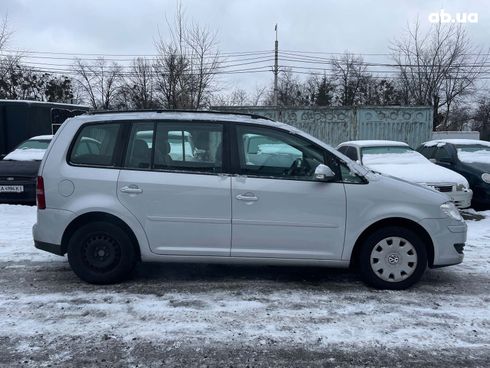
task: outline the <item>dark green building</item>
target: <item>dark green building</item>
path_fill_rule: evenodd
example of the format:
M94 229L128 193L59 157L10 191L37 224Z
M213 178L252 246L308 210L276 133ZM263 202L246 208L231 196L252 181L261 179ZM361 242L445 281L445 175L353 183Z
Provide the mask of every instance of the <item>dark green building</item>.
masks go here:
M89 106L71 104L31 101L11 100L0 100L0 155L8 153L23 141L33 136L53 134L66 118L77 115L89 110Z

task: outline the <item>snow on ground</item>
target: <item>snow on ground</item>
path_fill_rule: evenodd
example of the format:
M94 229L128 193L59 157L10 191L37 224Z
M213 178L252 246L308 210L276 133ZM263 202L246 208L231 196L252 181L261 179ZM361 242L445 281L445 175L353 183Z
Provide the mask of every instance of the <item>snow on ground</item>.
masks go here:
M35 207L0 205L0 316L0 340L6 336L16 353L30 355L43 348L38 341L48 338L46 345L58 343L55 348L68 351L74 338L114 340L130 343L134 340L178 344L182 346L260 346L301 347L314 350L336 347L349 350L376 347L403 349L410 348L429 352L463 348L469 351L486 351L490 346L490 211L469 214L482 220L470 220L464 263L443 269L429 270L419 284L407 291L379 291L368 288L350 271L327 270L320 268L199 265L141 265L133 280L119 285L107 286L92 286L79 281L69 269L66 259L36 250L31 243L31 227L35 219Z
M31 206L13 205L0 205L0 262L11 261L15 262L28 260L35 261L45 261L56 260L61 261L64 259L47 253L39 251L33 247L32 231L32 227L36 220L36 208Z

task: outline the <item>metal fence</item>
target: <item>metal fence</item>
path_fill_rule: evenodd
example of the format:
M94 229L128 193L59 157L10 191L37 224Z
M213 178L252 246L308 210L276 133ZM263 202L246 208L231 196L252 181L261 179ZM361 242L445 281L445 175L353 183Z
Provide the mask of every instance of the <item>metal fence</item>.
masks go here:
M219 106L211 109L226 111L234 111L258 114L275 120L287 123L307 132L333 146L348 140L371 139L377 139L403 141L415 148L421 143L431 139L432 129L432 107L402 107L398 106L358 107L327 107L305 108L284 108L276 109L272 107L225 107Z

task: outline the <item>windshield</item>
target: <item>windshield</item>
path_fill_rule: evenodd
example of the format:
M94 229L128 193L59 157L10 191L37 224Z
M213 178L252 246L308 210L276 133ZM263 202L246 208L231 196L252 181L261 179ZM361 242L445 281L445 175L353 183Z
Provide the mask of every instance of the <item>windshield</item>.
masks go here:
M50 140L32 139L26 141L22 143L16 148L17 150L22 149L22 150L27 149L40 149L45 150L49 147Z
M378 146L374 147L365 147L361 149L362 163L365 165L392 164L410 164L427 163L428 160L422 155L411 148L407 146Z
M457 151L457 155L460 161L470 163L485 163L490 164L490 146L476 144L474 145L456 145Z

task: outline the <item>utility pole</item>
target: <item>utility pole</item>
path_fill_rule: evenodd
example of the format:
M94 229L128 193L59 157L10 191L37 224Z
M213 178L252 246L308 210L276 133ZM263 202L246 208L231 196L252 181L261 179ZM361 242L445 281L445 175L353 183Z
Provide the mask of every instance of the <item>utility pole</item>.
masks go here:
M278 74L279 70L278 63L278 27L276 23L275 28L275 32L276 36L275 43L275 60L273 72L274 74L274 105L277 111L278 105Z

